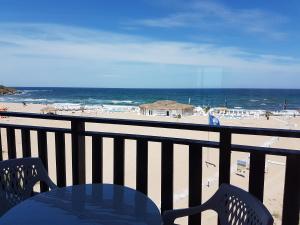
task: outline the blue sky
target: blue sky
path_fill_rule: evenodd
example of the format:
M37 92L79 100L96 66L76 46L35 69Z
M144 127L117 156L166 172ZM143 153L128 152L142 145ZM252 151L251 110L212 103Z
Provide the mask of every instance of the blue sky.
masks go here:
M300 1L296 0L283 1L279 0L268 1L254 0L249 1L179 0L132 0L128 1L74 0L0 0L0 83L11 86L64 86L87 87L123 87L146 88L154 87L181 88L226 88L230 87L241 88L300 88L300 11Z

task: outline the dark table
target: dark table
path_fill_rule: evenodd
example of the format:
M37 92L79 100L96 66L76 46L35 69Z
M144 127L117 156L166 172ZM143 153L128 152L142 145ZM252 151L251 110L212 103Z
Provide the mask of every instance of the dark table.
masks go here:
M43 193L26 200L13 208L4 215L0 220L0 225L97 225L101 224L106 225L140 225L144 224L153 225L161 225L161 216L159 211L155 204L145 195L132 189L122 186L107 184L89 184L87 185L80 185L57 189L52 191Z

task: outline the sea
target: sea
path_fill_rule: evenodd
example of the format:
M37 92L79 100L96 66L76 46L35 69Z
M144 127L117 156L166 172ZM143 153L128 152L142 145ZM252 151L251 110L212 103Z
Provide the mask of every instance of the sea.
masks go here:
M300 109L300 90L274 89L143 89L111 88L79 88L45 87L16 87L19 93L11 95L0 96L0 102L31 103L53 104L70 105L99 106L103 105L120 106L137 106L141 104L153 102L159 100L173 100L182 103L203 107L224 107L242 109L281 110L284 108L289 109Z

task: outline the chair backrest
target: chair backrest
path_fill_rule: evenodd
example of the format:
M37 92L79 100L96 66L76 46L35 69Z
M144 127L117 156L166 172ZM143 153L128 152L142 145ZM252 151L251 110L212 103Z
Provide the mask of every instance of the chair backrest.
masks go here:
M48 185L51 189L56 188L55 184L50 180L44 167L40 159L38 158L21 158L17 159L2 161L0 163L0 215L1 215L14 206L19 203L28 198L32 195L34 185L39 181L42 181Z
M271 214L261 202L253 196L247 192L237 187L230 185L226 184L222 184L219 189L212 198L205 203L205 208L214 210L218 213L219 219L221 225L272 225L274 221Z

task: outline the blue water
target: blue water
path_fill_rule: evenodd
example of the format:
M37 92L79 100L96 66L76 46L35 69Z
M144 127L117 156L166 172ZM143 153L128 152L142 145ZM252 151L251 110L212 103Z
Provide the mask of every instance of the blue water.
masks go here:
M257 109L276 110L282 109L286 99L288 109L300 109L300 90L286 90L264 89L121 89L99 88L48 88L40 87L38 88L26 87L18 88L20 93L16 95L0 96L0 102L16 102L39 103L58 103L90 105L129 105L136 106L140 104L152 102L158 100L174 100L183 103L190 103L196 106L206 106L217 107L226 105L231 108Z

